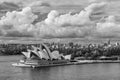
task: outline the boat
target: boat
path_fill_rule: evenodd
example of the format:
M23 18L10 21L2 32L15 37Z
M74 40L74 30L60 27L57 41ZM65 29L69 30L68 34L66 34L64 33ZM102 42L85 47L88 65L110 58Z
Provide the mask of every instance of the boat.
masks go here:
M13 65L11 66L20 67L30 67L34 68L45 67L56 66L71 65L74 63L70 61L70 57L69 59L67 55L67 60L66 58L65 60L66 56L64 56L60 54L59 55L59 51L55 51L51 52L49 48L44 44L43 43L39 45L41 46L39 47L32 46L32 49L28 49L27 52L22 52L22 53L24 56L25 57L18 62L16 63L11 64Z

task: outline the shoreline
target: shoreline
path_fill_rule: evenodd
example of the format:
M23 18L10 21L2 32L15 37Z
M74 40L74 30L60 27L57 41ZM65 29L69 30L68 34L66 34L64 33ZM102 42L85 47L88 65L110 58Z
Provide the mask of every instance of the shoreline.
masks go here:
M55 64L41 65L29 65L21 63L13 63L12 66L17 67L24 67L35 68L48 67L61 66L73 65L77 65L88 64L92 64L97 63L95 64L104 63L120 63L120 60L114 60L116 61L110 60L105 61L97 60L88 60L80 61L81 60L74 62L69 62L65 64Z
M120 60L76 60L78 61L73 63L77 65L80 64L86 64L99 63L120 63Z
M76 65L89 64L94 64L97 63L95 64L99 63L97 64L102 63L120 63L120 60L73 60L77 62L71 62L71 65ZM23 57L19 55L13 55L11 56L0 56L0 62L14 62L18 61Z

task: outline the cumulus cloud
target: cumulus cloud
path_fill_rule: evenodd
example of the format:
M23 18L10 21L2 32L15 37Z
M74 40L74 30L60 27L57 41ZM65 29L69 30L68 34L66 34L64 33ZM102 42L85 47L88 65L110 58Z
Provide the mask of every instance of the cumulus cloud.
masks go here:
M80 13L72 15L71 13L60 15L61 14L57 11L53 10L49 13L47 19L46 17L45 21L43 21L44 23L40 29L41 34L44 34L44 36L61 37L85 37L90 35L94 29L95 22L90 20L92 19L90 18L93 13L99 9L102 11L101 7L102 8L107 4L103 2L104 3L94 3L85 8L84 10L80 11ZM37 23L37 26L40 26L41 26L41 25L41 24Z
M52 38L50 37L55 38L69 38L67 37L71 38L72 36L72 38L77 37L82 37L82 38L88 35L90 30L89 31L90 27L82 28L84 27L78 28L80 27L71 27L73 26L65 27L57 26L53 25L49 25L43 24L43 26L42 24L40 28L39 26L39 31L38 32L40 33L36 35L38 36L39 35L41 37L46 38L44 37Z
M111 38L116 37L120 37L120 24L116 23L115 16L109 16L103 20L105 20L105 22L101 22L97 23L96 28L97 37L102 37L107 38L107 37Z
M78 13L74 14L74 15L70 13L63 14L61 15L58 11L54 10L50 11L46 19L40 22L38 22L34 24L33 23L38 17L38 16L32 13L31 7L27 7L20 11L7 12L7 14L1 18L0 23L0 35L5 36L10 36L14 37L19 36L19 37L23 36L34 37L51 38L71 38L71 37L74 38L78 37L82 38L91 36L94 34L98 35L98 36L102 35L102 29L106 34L106 30L109 29L109 25L110 27L111 31L108 31L107 34L111 33L112 30L111 27L115 26L116 24L114 20L114 17L111 16L107 18L105 18L105 22L104 23L102 22L96 23L96 22L92 20L92 16L94 16L93 14L97 12L98 13L104 12L104 8L106 4L107 3L102 2L100 3L93 3L91 4L87 7L82 10ZM32 5L36 4L37 3L33 3ZM108 27L105 26L107 25ZM115 32L115 29L114 30Z
M98 8L100 13L102 11L101 7L102 9L104 7L106 3L102 2L103 3L94 3L85 8L84 10L80 11L80 13L79 14L71 15L70 13L62 15L59 15L59 12L55 11L56 10L51 11L48 15L48 18L45 20L46 24L51 24L60 25L61 26L66 24L69 25L82 25L91 24L92 22L90 18L91 15L96 11L98 11Z
M29 35L28 33L32 33L31 32L32 29L30 29L34 27L32 24L32 23L37 17L37 16L33 14L30 7L27 7L25 8L20 12L15 11L11 12L7 12L6 15L7 16L3 16L0 21L0 27L2 32L5 32L2 34L6 35L10 33L13 34L14 34L15 31L16 34L16 36L18 31L18 34L23 33L21 34L26 33Z

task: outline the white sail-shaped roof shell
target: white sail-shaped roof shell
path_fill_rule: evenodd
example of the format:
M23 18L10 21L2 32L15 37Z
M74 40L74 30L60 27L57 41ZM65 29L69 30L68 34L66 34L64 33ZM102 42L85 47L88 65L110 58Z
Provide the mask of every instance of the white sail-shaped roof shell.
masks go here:
M23 55L27 58L31 58L31 50L28 49L27 52L22 52Z
M70 60L71 59L71 55L68 55L64 56L64 58Z
M22 53L26 58L30 58L31 56L30 57L31 52L22 52Z
M33 48L32 52L37 55L40 59L44 58L45 59L50 59L49 54L50 53L49 49L46 45L42 44L43 47L44 45L44 49L42 49L40 48L42 47L38 48L34 46L31 47ZM38 50L39 50L39 51L38 52Z
M41 46L42 47L38 48L34 46L32 46L33 50L29 50L28 48L28 52L22 52L27 58L31 58L31 54L35 54L36 55L41 59L43 58L48 60L49 59L61 59L61 55L63 58L63 55L59 54L59 51L56 51L50 52L50 50L45 44L41 44ZM69 56L65 56L65 59L70 59L72 57Z
M35 54L41 59L41 55L38 53L39 52L35 50L31 51Z
M22 52L23 55L27 58L31 58L33 56L31 55L35 55L40 58L40 55L34 50L29 50L28 48L27 52Z
M50 53L51 58L54 59L61 59L61 57L59 53L59 51L52 51L54 52Z
M47 53L42 51L38 51L39 56L40 54L41 60L42 58L46 59L50 59Z
M47 49L43 49L43 50L36 47L34 47L34 50L32 50L33 53L37 55L40 59L44 58L45 59L50 59L46 50ZM39 51L36 50L39 49Z
M46 53L47 53L47 54L50 60L51 58L50 53L51 53L50 49L44 44L42 44L40 45L44 47L45 48L41 50Z

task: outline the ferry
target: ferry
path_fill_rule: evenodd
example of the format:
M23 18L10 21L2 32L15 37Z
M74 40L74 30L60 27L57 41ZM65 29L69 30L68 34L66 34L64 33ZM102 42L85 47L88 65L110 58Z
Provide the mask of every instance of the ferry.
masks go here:
M13 63L12 65L16 67L29 67L33 68L46 67L55 66L70 65L74 64L74 63L70 61L70 57L72 57L70 55L64 56L57 51L55 51L51 52L49 48L44 44L42 43L39 48L37 47L32 46L32 47L31 51L29 48L27 51L28 52L22 52L23 56L24 54L24 59L21 60L17 63Z

